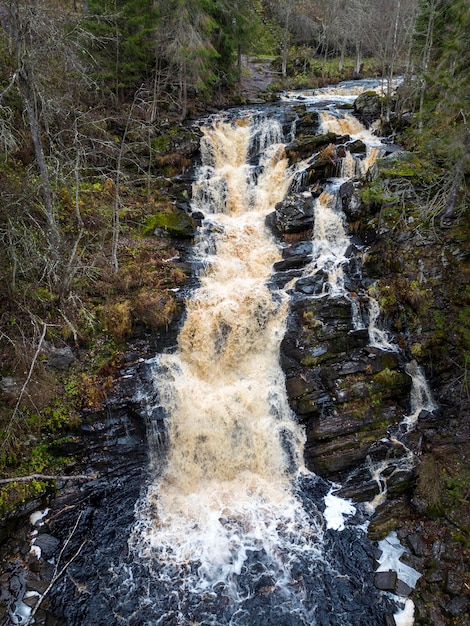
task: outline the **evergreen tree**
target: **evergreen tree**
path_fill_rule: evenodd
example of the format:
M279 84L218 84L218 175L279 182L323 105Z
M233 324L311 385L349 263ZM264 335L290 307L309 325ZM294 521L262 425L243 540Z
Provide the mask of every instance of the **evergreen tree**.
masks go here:
M234 2L227 0L218 0L209 4L211 15L216 23L216 27L213 34L213 44L218 53L217 62L217 72L221 81L230 83L234 76L239 79L241 70L241 57L242 51L248 49L252 44L261 27L261 10L260 3L254 0L238 0Z
M441 221L442 226L453 216L465 175L469 173L470 167L470 79L468 69L470 65L470 6L466 0L429 0L422 3L422 12L418 23L416 41L421 76L420 115L421 121L418 139L421 146L446 173L446 199Z
M91 35L88 39L88 44L90 55L98 64L98 78L106 84L119 96L125 90L134 88L147 79L154 65L154 50L153 36L156 25L156 13L152 0L89 0L85 25Z

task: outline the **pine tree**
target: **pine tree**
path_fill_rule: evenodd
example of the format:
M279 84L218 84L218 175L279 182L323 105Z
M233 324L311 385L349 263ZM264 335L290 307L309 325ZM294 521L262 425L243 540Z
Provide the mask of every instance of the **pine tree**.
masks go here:
M154 64L154 47L153 36L156 26L156 13L152 0L88 0L88 12L84 25L91 35L88 40L89 55L97 62L97 78L111 89L119 97L125 90L137 88L149 76Z

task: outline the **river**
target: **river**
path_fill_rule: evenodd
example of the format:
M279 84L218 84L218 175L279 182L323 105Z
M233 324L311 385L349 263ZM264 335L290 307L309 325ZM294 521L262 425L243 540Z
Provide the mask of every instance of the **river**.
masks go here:
M343 107L372 84L364 81L312 93L285 94L278 105L228 111L202 120L201 160L192 188L192 209L205 215L191 254L198 286L190 293L175 349L157 355L146 364L152 375L152 403L147 410L160 418L149 422L148 439L150 454L148 476L133 512L116 505L108 514L122 516L122 531L96 530L95 543L108 542L117 546L100 552L99 563L84 565L79 554L53 596L54 613L67 624L107 625L296 626L380 626L395 613L397 623L412 624L412 607L401 612L395 598L373 586L375 552L367 537L368 511L334 495L335 487L305 468L303 449L306 435L289 406L280 354L294 281L273 281L273 266L282 259L282 246L266 223L276 207L299 182L311 159L289 167L284 146L295 137L295 108L300 102L319 114L321 132L332 132L365 142L366 154L357 159L346 150L334 173L316 196L302 191L315 212L311 259L301 271L301 278L324 277L313 298L351 298L344 277L350 243L344 217L337 199L340 185L352 177L365 175L379 154L381 142ZM385 351L398 349L381 325L375 303L371 299L369 316L356 313L356 328L369 328L370 344ZM83 591L86 578L94 581Z

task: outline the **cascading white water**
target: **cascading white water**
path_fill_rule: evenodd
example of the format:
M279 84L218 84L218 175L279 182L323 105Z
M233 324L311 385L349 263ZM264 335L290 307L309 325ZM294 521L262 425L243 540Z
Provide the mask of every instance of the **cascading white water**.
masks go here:
M364 175L375 161L379 153L380 141L355 118L350 114L334 114L329 111L319 111L321 133L333 132L339 135L348 135L352 138L360 138L365 142L367 149L366 159L355 159L347 150L345 157L341 160L340 177L329 182L325 189L315 201L312 261L307 268L303 276L312 276L322 271L327 277L322 292L318 295L323 296L337 297L347 295L344 284L344 267L348 260L346 255L351 243L346 231L345 217L339 205L337 192L344 179L352 177L359 173Z
M366 151L365 157L361 158L355 158L346 147L345 152L345 156L341 159L340 168L340 177L347 179L355 177L365 176L369 170L374 164L378 157L380 152L381 141L370 130L365 128L356 117L350 114L339 115L331 112L324 111L319 113L320 119L320 130L325 133L329 132L333 132L339 135L345 135L350 137L350 142L359 139L364 143Z
M412 380L412 387L410 397L410 406L411 412L403 421L409 431L412 429L419 417L420 413L424 410L430 412L436 411L437 406L434 401L426 379L422 370L414 360L407 364L405 368Z
M389 333L385 330L379 327L380 316L381 310L378 302L374 297L369 297L368 303L369 307L369 329L368 327L370 345L384 351L391 351L395 352L398 350L398 346L392 342Z
M322 294L338 297L344 295L349 296L352 312L351 318L354 331L365 328L361 312L361 305L355 294L351 297L345 288L343 270L348 262L346 255L350 242L345 230L343 213L338 207L337 196L335 192L343 181L355 177L364 177L375 162L380 153L381 142L354 117L340 112L319 111L321 133L333 132L338 135L347 135L352 140L360 139L366 146L366 155L362 158L355 158L346 147L344 156L340 161L337 181L330 181L327 188L330 193L325 192L316 200L313 246L313 260L307 271L311 275L321 270L328 273L328 280ZM391 445L402 450L402 454L395 459L387 458L374 463L369 457L367 467L371 478L378 484L378 492L365 507L371 514L387 497L388 483L401 474L411 471L415 463L414 455L402 441L392 435L389 440ZM413 362L406 367L407 373L412 377L411 412L403 421L409 431L423 408L432 411L435 407L424 377L416 364ZM367 295L369 346L382 351L398 352L398 345L394 343L389 333L380 326L380 306L375 298ZM395 614L396 623L413 625L413 601L407 600L405 609ZM407 582L413 587L420 574L410 568L412 575ZM395 567L403 581L402 564Z
M364 545L364 527L352 528L343 520L359 514L351 504L327 494L330 487L303 467L304 432L294 420L287 399L284 375L279 362L280 343L285 333L288 294L268 286L273 264L281 258L280 250L265 225L266 216L286 194L291 178L280 139L280 125L274 118L244 116L233 122L219 120L204 128L201 148L202 164L193 187L193 208L206 215L195 246L195 265L201 269L198 287L187 303L186 316L175 353L158 355L153 361L156 403L153 412L168 425L163 439L160 426L155 431L153 467L155 474L137 509L137 520L129 540L130 564L123 566L123 598L129 598L144 626L202 624L209 626L332 626L331 605L336 604L334 618L349 626L380 619L387 603L361 575L371 566ZM334 228L320 215L316 221L320 239L328 242L317 247L317 262L325 255L335 257L328 272L332 292L343 291L340 269L347 240L340 216ZM331 217L336 213L326 194L318 210ZM168 450L163 461L162 439L166 440ZM255 150L261 150L259 161L253 166ZM331 532L345 537L332 542ZM138 603L132 598L139 585ZM151 617L141 618L148 606Z
M344 216L336 210L336 197L331 189L322 193L315 201L312 261L308 273L314 274L321 270L328 276L321 295L328 295L332 297L344 295L344 278L343 265L347 260L345 254L350 244L349 239L346 234L344 223Z
M235 124L219 122L204 129L202 148L203 165L194 187L194 208L208 215L195 253L205 269L200 278L200 287L188 302L186 319L178 340L178 352L158 357L159 376L156 381L162 401L169 416L169 452L163 475L157 478L142 503L133 543L141 558L158 559L163 567L185 567L188 562L197 563L198 574L191 582L194 588L205 588L240 572L248 552L263 549L287 581L289 576L289 557L301 543L314 556L318 550L314 537L322 531L312 524L292 490L292 477L302 466L302 432L294 422L288 405L283 374L279 364L279 345L284 332L287 301L279 295L274 296L265 284L280 253L264 223L266 215L285 195L289 182L283 150L278 143L279 124L273 120L266 121L261 129L244 120ZM261 173L255 178L247 163L253 137L264 149ZM205 230L210 230L213 239L208 262Z

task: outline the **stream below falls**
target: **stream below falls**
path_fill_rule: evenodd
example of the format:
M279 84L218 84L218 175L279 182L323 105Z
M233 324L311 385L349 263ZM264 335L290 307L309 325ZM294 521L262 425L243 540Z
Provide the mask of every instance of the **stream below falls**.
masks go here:
M373 583L379 555L367 538L367 522L375 504L362 506L334 496L337 486L317 476L304 466L305 431L290 408L279 354L292 295L298 279L314 285L312 299L345 298L350 301L355 329L368 333L370 345L384 351L398 351L393 339L382 327L375 300L363 294L361 306L350 295L345 277L351 244L338 198L339 187L347 180L366 175L383 147L380 140L340 105L352 103L357 94L373 86L368 80L306 94L286 94L278 105L228 111L202 120L201 160L193 184L191 209L204 215L191 255L198 284L187 298L186 311L175 346L147 361L148 386L134 391L147 405L149 467L144 479L138 472L121 478L120 489L101 493L107 511L85 514L79 524L87 523L91 540L81 546L77 535L69 541L77 554L48 597L57 624L77 625L202 626L379 626L387 623L412 624L412 610L398 603L396 597L378 590ZM295 138L298 98L320 118L318 132L350 136L334 174L315 194L304 184L305 173L318 154L289 166L285 146ZM290 192L301 194L315 218L308 261L301 270L277 280L273 267L282 260L282 246L271 230L268 217ZM432 402L416 363L408 373L421 389L401 430L407 431L423 406L432 411ZM362 140L367 150L359 159L347 151L348 141ZM370 470L380 485L380 497L386 493L385 465ZM394 463L409 464L411 452ZM14 623L25 624L27 612Z

